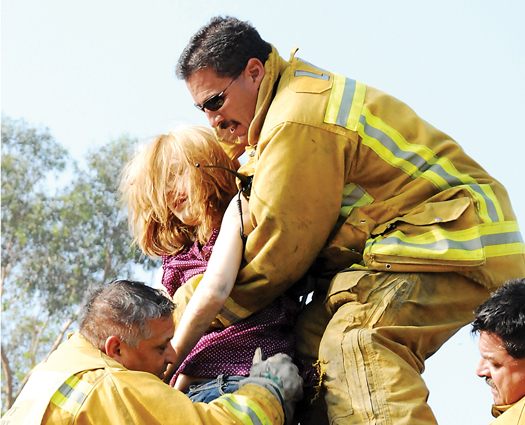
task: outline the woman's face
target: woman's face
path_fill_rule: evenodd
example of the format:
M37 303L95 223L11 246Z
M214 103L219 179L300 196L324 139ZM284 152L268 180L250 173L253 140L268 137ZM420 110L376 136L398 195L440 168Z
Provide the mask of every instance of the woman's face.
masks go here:
M187 195L191 189L188 176L183 174L178 177L174 187L168 194L168 205L173 214L184 224L188 226L195 226L199 225L197 214L193 210Z
M191 208L189 201L188 203L188 198L184 196L180 196L174 203L170 208L174 215L184 224L190 226L195 226L199 224L197 219Z

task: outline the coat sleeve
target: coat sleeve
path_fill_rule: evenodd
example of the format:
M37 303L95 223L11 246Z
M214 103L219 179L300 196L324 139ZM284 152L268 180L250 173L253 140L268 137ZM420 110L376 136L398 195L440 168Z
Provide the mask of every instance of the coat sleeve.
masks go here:
M266 389L256 386L247 386L232 394L227 394L209 403L194 403L181 392L164 383L152 375L145 372L122 371L107 376L92 393L75 423L98 423L163 425L167 424L174 425L196 424L209 425L264 423L262 424L284 424L284 413L277 399Z
M310 126L285 123L266 134L258 145L258 155L250 200L250 209L254 230L248 237L245 254L246 263L241 269L231 295L222 311L230 315L222 322L234 322L266 306L303 276L323 247L338 218L348 165L349 147L347 139Z

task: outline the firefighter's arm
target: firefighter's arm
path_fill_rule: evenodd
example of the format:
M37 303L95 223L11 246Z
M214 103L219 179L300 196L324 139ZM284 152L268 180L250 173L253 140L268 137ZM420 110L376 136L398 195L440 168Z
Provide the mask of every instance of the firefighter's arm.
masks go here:
M179 425L193 424L210 425L233 425L261 423L284 424L284 413L279 401L271 392L259 385L249 385L232 394L227 394L209 404L203 403L193 403L186 395L164 383L153 375L146 372L128 371L119 371L108 376L98 385L97 391L92 391L83 413L89 414L91 419L90 423L145 423L153 425L164 425L168 424Z
M259 141L258 155L249 203L254 230L248 237L245 254L246 265L240 270L235 286L225 305L228 315L222 323L233 323L266 306L303 276L323 247L338 218L347 169L348 143L346 139L319 129L293 124L282 124Z

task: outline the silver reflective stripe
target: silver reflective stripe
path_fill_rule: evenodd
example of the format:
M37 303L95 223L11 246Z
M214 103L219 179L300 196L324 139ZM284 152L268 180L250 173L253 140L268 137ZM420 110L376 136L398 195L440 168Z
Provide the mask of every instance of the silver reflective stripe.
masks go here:
M76 415L81 408L84 401L88 396L94 385L80 379L76 375L72 375L63 383L51 398L51 402L57 406L67 411L74 416Z
M329 76L323 73L321 75L313 73L308 71L300 70L296 70L294 74L295 77L305 76L308 77L329 81Z
M473 178L467 175L459 173L448 160L436 156L430 161L420 154L426 152L425 149L415 151L411 149L412 145L402 138L396 139L394 135L389 135L384 131L368 123L367 116L361 114L359 121L363 127L360 133L374 151L393 165L403 170L413 178L418 178L420 173L440 189L444 190L450 187L467 187L473 195L481 204L478 209L486 210L485 221L499 222L503 218L498 202L490 187L486 184L485 191L482 185L477 184ZM414 169L404 165L409 163ZM385 155L393 157L386 159ZM439 176L438 180L433 176ZM450 168L446 170L447 164Z
M230 404L232 408L243 413L248 416L253 423L255 425L262 425L262 423L258 417L252 409L247 406L244 406L237 403L231 397L227 399L228 403Z
M364 132L369 136L377 140L396 157L406 161L418 168L422 172L431 170L442 178L452 187L461 185L463 182L445 171L440 164L430 164L423 158L415 152L401 150L396 143L386 134L382 131L373 127L366 122L366 117L361 114L360 121L364 128Z
M241 421L244 425L270 425L273 423L264 410L257 402L253 401L248 397L236 393L224 395L213 401L210 403L217 403L222 405Z
M234 313L225 306L223 306L218 314L222 316L231 323L236 323L243 319L242 318Z
M355 187L350 194L343 198L341 206L352 206L356 204L367 192L361 187L359 185L355 185Z
M348 119L352 105L356 86L356 81L349 78L345 78L345 84L343 94L340 105L335 124L344 127L346 127Z
M431 243L423 244L416 244L404 241L394 236L390 236L380 241L369 241L366 245L367 249L371 244L380 245L390 245L410 247L420 249L426 249L434 251L443 252L450 250L475 251L481 249L483 246L480 238L464 241L455 241L448 239L442 239Z
M474 191L478 193L485 199L487 210L489 216L493 222L498 222L499 218L497 213L496 208L492 199L486 195L480 186L476 184L472 184L474 185L469 185Z
M72 400L78 403L78 404L82 404L88 394L85 394L84 392L77 390L69 385L65 382L59 387L58 392L59 392L65 397L70 400Z
M523 239L521 233L518 231L514 231L516 232L498 233L494 234L482 235L483 246L491 246L507 244L518 243L523 243Z

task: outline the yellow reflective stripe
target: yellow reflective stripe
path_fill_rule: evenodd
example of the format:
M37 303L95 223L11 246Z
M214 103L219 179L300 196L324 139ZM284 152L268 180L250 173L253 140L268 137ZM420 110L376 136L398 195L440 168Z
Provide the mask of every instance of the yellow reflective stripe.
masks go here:
M18 424L40 424L52 396L60 386L70 375L66 373L51 371L44 371L36 369L31 376L11 409L2 420L8 415L15 414L13 421Z
M356 130L363 105L366 92L366 85L338 74L333 74L333 82L330 97L325 115L324 122L341 126L353 131Z
M340 215L344 217L348 217L353 208L371 204L375 199L369 194L360 186L354 183L350 183L344 186L343 193L342 205L340 211Z
M362 264L361 264L356 263L352 265L347 269L345 270L368 270L368 267Z
M333 74L333 82L324 122L339 125L353 131L357 131L361 137L364 145L368 146L373 150L385 161L395 167L400 169L415 179L420 177L429 181L442 191L457 186L465 186L478 202L478 209L484 222L492 222L503 221L504 217L501 207L494 193L489 185L479 185L473 177L458 171L454 165L449 159L442 157L437 157L431 149L422 145L408 143L401 133L384 123L380 118L373 115L368 108L363 106L366 92L366 85L338 74ZM342 209L342 215L349 216L351 208Z
M330 98L328 103L324 121L327 123L334 124L336 123L339 110L343 96L345 85L345 78L341 75L337 74L333 74L333 80Z
M478 212L485 223L504 221L504 217L502 209L497 198L489 184L477 185L468 185L462 186L467 189L478 202Z
M224 406L240 420L244 425L270 425L273 423L270 419L259 405L243 395L226 394L215 400L211 403L218 403Z
M514 221L508 221L506 222L494 223L486 225L484 224L480 225L480 229L482 234L482 238L485 249L485 253L487 257L495 257L519 254L525 254L525 245L521 234L519 230L518 223Z
M351 130L357 130L357 125L358 125L365 98L366 90L366 85L362 83L357 81L356 86L354 97L351 110L349 116L346 127Z
M478 227L459 231L450 232L440 228L412 237L408 237L400 231L395 231L386 238L379 237L378 239L368 241L365 248L365 253L385 255L402 256L417 258L438 259L464 261L480 261L484 259L483 247Z
M86 398L93 387L93 385L81 380L76 375L72 375L61 385L51 398L52 403L74 415L77 413Z
M459 172L449 159L442 157L437 157L431 149L422 145L408 143L400 133L386 124L379 118L373 115L368 108L363 107L358 132L362 139L364 144L372 149L385 161L391 165L402 170L414 179L421 177L429 181L442 191L450 188L459 186L466 187L478 201L478 208L485 222L503 221L503 213L500 205L492 189L487 185L480 185L471 176Z
M474 184L478 183L470 176L459 172L448 158L437 157L431 149L423 145L410 143L396 130L384 123L380 118L373 115L368 108L363 107L358 132L363 139L363 143L371 148L382 158L393 166L402 170L413 178L424 177L441 190L464 184Z
M513 222L505 222L484 224L469 229L457 231L447 231L440 228L412 237L407 236L400 231L394 231L390 235L367 241L364 253L419 258L465 261L479 261L487 257L493 257L525 253L525 246L517 222Z

